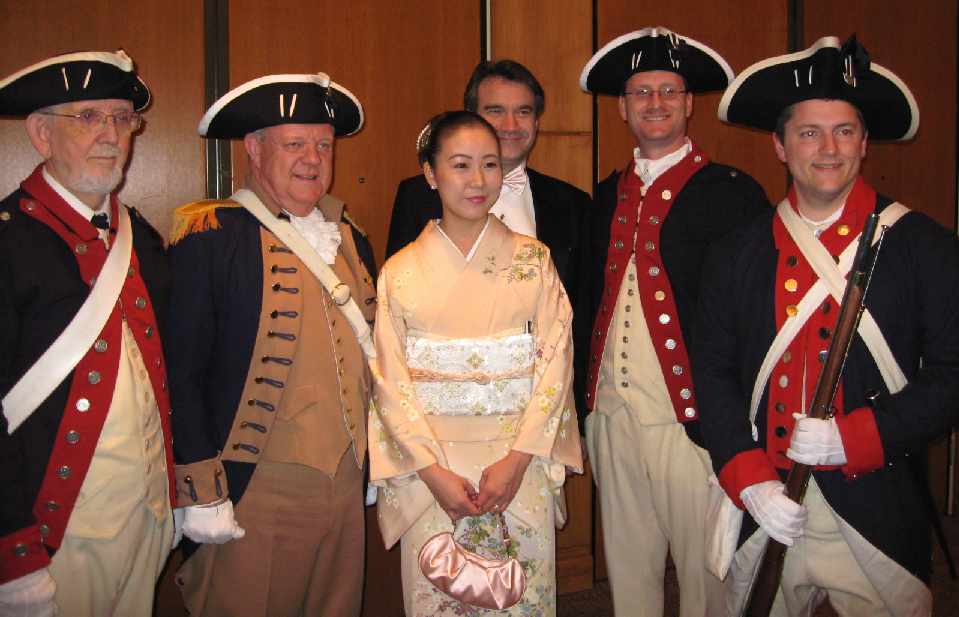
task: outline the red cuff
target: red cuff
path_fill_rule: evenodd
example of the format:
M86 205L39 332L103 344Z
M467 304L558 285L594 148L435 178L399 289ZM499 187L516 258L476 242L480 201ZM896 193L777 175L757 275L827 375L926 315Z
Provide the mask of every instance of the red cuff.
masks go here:
M19 530L0 539L0 584L14 580L32 572L48 566L50 559L42 543L38 524Z
M881 441L873 410L868 407L860 407L845 415L837 415L835 418L845 453L847 462L841 469L847 478L852 478L859 474L870 472L882 467L884 463L884 452Z
M719 483L736 506L742 510L746 509L741 500L740 494L743 489L757 483L770 480L780 480L778 473L764 451L757 449L742 451L731 459L722 469L718 477Z

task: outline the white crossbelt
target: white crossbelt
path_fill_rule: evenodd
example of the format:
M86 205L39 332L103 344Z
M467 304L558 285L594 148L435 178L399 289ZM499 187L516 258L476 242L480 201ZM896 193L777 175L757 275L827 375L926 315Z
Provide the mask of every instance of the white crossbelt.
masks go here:
M123 205L118 208L117 237L89 295L66 328L10 390L2 401L3 411L8 423L8 433L12 434L46 399L71 372L89 350L107 322L119 297L129 266L132 249L132 234L128 213Z
M312 247L293 227L289 222L276 216L265 207L253 191L246 189L240 189L229 198L239 203L252 214L302 261L331 296L346 318L354 332L361 347L368 358L376 358L376 353L373 343L371 330L355 301L351 296L349 287L343 283Z

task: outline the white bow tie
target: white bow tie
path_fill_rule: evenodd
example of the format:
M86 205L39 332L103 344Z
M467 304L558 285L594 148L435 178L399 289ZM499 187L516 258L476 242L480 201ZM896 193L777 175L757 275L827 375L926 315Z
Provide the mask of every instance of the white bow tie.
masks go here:
M502 183L501 193L507 190L507 189L518 195L522 193L528 183L528 176L524 165L520 165L515 168L503 176Z

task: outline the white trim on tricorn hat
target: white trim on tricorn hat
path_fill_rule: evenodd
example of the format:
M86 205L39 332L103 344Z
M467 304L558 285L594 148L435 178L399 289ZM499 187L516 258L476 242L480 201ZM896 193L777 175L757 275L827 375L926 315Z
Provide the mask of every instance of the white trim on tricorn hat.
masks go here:
M54 105L85 100L120 99L130 100L138 112L147 107L151 99L149 88L136 73L132 59L121 49L114 52L94 51L74 52L55 56L36 63L18 71L0 81L0 115L23 116L42 108Z
M724 92L718 108L718 116L723 121L766 131L774 131L778 119L783 110L796 103L811 99L841 100L850 103L862 113L870 138L874 140L906 140L914 137L919 125L919 109L913 94L905 83L890 70L871 61L865 50L853 36L842 46L836 36L821 37L806 50L765 59L745 69Z
M580 87L587 92L616 96L620 95L627 80L635 73L660 70L674 72L683 77L690 92L702 92L724 89L733 78L734 74L730 66L721 55L705 44L662 27L649 27L616 37L596 52L584 67L579 80Z
M334 82L324 73L311 74L285 74L269 75L257 78L238 86L221 97L206 112L198 125L198 132L201 136L213 138L241 138L251 132L264 128L281 124L332 124L337 136L351 135L360 130L364 122L364 115L361 103L349 90Z

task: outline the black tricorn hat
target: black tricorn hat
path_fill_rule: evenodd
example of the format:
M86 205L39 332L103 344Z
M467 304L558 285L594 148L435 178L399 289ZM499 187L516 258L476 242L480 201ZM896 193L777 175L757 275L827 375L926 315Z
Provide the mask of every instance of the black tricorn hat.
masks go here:
M667 71L676 73L683 77L689 92L703 92L725 89L733 77L733 71L727 62L716 52L704 44L661 27L649 27L617 37L598 50L586 64L580 76L580 86L584 91L615 96L621 95L627 80L635 73L650 71Z
M332 124L336 136L351 135L362 127L364 119L362 106L358 100L349 90L330 80L326 73L313 74L290 74L268 75L247 82L235 88L221 97L206 111L198 127L199 135L210 138L243 138L246 134L263 128L284 124Z
M115 99L131 100L136 111L144 109L150 102L150 92L146 85L135 72L132 59L122 50L114 52L90 51L69 53L52 57L27 67L7 77L0 81L0 115L25 116L45 107L59 104L90 100Z
M767 131L775 131L778 116L788 107L796 103L813 99L840 100L848 102L861 112L871 140L908 140L916 134L919 122L919 111L913 94L902 80L891 71L871 61L865 49L853 36L840 46L838 37L822 37L806 50L763 60L744 70L726 90L720 102L718 113L721 120Z

